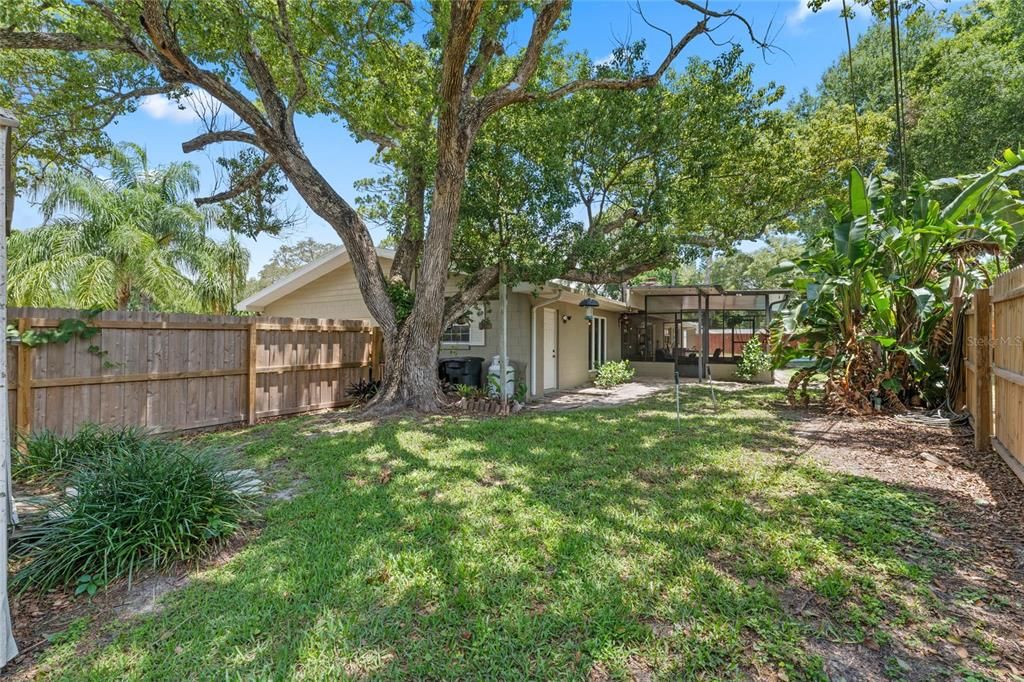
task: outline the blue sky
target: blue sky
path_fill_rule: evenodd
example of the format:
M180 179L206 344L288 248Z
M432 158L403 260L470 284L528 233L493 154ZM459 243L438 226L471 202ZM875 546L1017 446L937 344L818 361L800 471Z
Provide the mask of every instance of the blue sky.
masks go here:
M762 84L773 81L784 86L789 100L805 88L813 90L823 72L845 49L844 26L838 12L840 0L831 0L822 12L810 13L805 6L806 0L741 0L729 3L711 0L714 9L737 8L761 34L770 28L778 53L764 55L750 44L741 25L733 22L713 34L718 43L731 38L745 47L745 59L754 63L756 80ZM200 132L193 110L182 111L160 96L146 100L137 112L125 117L109 128L112 139L138 142L146 147L152 163L159 164L187 159L199 165L207 188L215 184L214 158L225 150L183 155L180 144ZM621 42L646 39L651 60L661 59L669 38L649 28L636 13L634 3L598 0L577 0L573 7L570 28L562 36L570 49L586 51L598 60L606 56ZM356 193L352 186L357 180L377 174L378 170L370 161L374 150L373 144L356 144L342 126L322 117L297 121L307 153L344 198L353 201ZM303 220L285 239L264 237L246 244L252 253L251 272L256 273L280 244L310 237L321 241L341 243L331 228L307 208L292 190L287 200L290 207L300 209ZM693 13L668 0L657 0L643 3L645 18L679 37L693 25ZM690 56L712 58L726 49L701 38L690 46L675 64L681 67ZM39 215L23 198L16 203L14 226L22 229L39 223ZM512 49L526 45L530 27L523 21L512 30ZM855 40L871 21L863 9L851 23ZM384 236L383 230L374 229L376 240Z

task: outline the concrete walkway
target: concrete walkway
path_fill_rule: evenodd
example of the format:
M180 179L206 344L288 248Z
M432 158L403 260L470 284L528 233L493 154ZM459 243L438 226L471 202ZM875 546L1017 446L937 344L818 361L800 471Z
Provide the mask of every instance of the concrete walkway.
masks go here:
M614 407L635 403L656 393L672 389L674 383L670 380L642 377L630 382L608 389L590 386L572 390L553 393L545 396L538 401L526 405L523 410L554 411L562 411L580 408L599 407Z

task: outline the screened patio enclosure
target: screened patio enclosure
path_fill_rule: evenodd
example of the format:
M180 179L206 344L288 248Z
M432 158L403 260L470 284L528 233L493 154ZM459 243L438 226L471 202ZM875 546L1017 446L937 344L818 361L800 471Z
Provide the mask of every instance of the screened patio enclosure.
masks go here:
M769 324L789 295L788 290L776 289L752 290L728 290L716 285L673 286L643 286L631 288L628 303L637 311L623 315L621 321L622 357L636 364L641 373L670 376L678 369L680 377L721 379L734 377L734 368L747 342L754 337L767 349ZM639 363L657 363L657 366L645 367Z

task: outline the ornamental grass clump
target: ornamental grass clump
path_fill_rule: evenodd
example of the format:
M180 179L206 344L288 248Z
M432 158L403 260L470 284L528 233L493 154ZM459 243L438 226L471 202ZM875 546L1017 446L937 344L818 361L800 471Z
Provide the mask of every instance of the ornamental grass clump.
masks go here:
M12 475L16 480L32 482L47 482L67 475L78 467L122 449L131 449L139 446L147 437L146 432L138 427L130 426L112 427L86 423L72 435L62 436L52 431L44 430L34 432L24 438L24 448L20 451L12 451Z
M142 568L157 568L197 556L219 540L232 534L239 526L248 504L238 490L236 476L221 469L210 451L197 451L183 444L146 437L128 446L115 448L76 468L66 480L66 491L31 525L13 538L11 548L17 569L12 581L19 591L30 588L45 589L75 584L87 575L91 583L103 585L124 576L130 581Z

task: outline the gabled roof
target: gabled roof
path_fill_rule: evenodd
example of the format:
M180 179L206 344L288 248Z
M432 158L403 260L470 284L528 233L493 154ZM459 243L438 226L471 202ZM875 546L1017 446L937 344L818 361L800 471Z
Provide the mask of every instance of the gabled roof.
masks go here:
M236 307L240 310L260 312L268 305L314 281L338 268L348 263L350 259L349 255L342 245L268 286L256 292L238 303ZM395 250L377 247L375 250L379 258L390 260L394 258Z
M348 263L350 259L344 247L339 246L316 260L249 296L238 303L236 309L254 312L261 312L270 304L341 267ZM534 285L523 282L513 287L514 292L542 296L558 294L567 302L578 302L589 295L601 302L601 307L607 310L625 311L629 309L628 305L620 301L575 290L557 282L549 282L543 285ZM377 247L376 251L379 258L393 261L395 250Z

